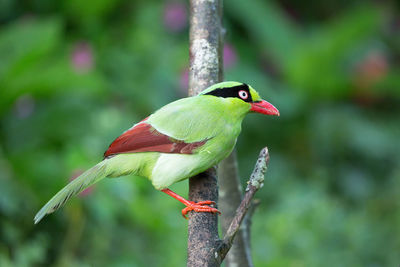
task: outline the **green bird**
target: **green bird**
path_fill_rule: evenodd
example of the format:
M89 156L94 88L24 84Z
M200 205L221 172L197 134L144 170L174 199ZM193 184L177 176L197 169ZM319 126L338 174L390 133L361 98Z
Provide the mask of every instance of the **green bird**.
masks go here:
M236 82L223 82L214 85L201 92L196 96L184 98L168 104L126 131L116 139L112 143L104 154L104 159L100 162L69 183L44 205L34 218L34 222L38 223L45 215L53 212L65 204L67 200L105 177L117 177L130 174L148 178L156 189L164 192L183 203L186 207L181 211L184 218L188 211L220 213L217 209L207 205L216 204L211 201L193 202L187 200L168 189L172 184L184 180L204 171L217 164L232 152L241 129L241 123L247 113L254 112L269 115L279 115L279 111L271 104L261 99L258 93L250 86L244 83Z

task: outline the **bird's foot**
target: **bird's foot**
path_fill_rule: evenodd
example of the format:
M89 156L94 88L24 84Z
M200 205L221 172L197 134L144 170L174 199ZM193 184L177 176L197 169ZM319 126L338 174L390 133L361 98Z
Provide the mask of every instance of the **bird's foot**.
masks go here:
M187 207L183 209L182 210L182 214L185 219L189 219L185 216L189 211L202 212L206 212L217 213L221 214L221 213L218 209L208 206L204 206L207 205L215 205L217 204L213 201L207 200L209 201L202 201L195 203L197 202L190 201L185 199L174 192L167 188L161 191L171 196L176 199L182 203Z
M218 209L208 206L204 206L207 205L213 205L217 204L213 201L208 201L201 201L196 203L196 202L189 201L190 203L184 205L187 205L187 207L183 209L182 210L182 216L186 219L188 219L186 215L189 211L202 212L208 212L221 214L221 213Z

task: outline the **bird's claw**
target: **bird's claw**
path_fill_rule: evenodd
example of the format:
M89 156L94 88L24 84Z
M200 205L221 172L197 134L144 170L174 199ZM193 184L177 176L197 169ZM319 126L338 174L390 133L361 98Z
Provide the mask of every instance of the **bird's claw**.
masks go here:
M186 215L189 211L202 212L208 212L221 214L221 212L217 209L212 207L206 206L204 205L215 205L217 204L213 201L208 201L210 200L206 201L194 202L190 201L190 205L187 205L187 207L183 209L182 210L182 216L186 219L188 219Z

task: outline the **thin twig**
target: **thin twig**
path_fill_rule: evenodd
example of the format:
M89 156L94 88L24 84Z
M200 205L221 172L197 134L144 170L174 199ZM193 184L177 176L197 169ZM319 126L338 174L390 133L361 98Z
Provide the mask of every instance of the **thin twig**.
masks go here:
M264 180L264 175L266 171L269 160L269 154L266 146L260 153L254 169L249 180L247 185L246 192L240 205L236 210L236 214L231 223L226 233L224 238L219 245L215 251L214 256L217 262L222 262L231 247L236 234L239 229L242 222L244 218L252 203L252 200L256 192L263 186Z

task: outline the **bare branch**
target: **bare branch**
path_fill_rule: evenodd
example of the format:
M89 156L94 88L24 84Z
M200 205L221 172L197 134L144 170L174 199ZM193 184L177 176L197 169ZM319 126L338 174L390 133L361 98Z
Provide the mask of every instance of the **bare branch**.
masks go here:
M222 0L191 0L190 3L190 62L189 85L189 95L193 96L209 86L222 80L222 34L223 30L221 26L222 8ZM216 214L206 213L191 213L189 217L188 236L188 259L187 266L218 266L222 262L230 248L237 232L250 205L255 192L261 187L268 155L268 150L264 149L261 154L250 180L244 197L230 225L227 230L224 240L219 240L218 233L218 219ZM205 172L189 179L189 199L193 201L210 200L216 201L218 197L218 189L215 168L211 168ZM241 192L239 190L239 195L237 205L239 204ZM246 237L241 240L248 240Z
M209 86L222 80L222 64L220 52L222 43L221 36L221 6L222 0L190 0L190 62L189 85L189 95L193 96ZM218 217L216 214L191 212L189 216L188 235L188 257L187 266L219 266L212 254L219 240L218 231ZM218 188L215 167L189 179L189 199L193 201L210 200L217 202L218 194Z
M236 209L241 204L243 192L239 176L237 162L236 151L234 150L229 157L222 161L218 166L219 194L219 208L221 212L221 224L222 234L226 233L236 213ZM251 211L251 207L236 235L235 240L228 254L226 255L225 262L226 267L238 266L245 267L252 267L253 265L250 251L249 226Z
M245 216L251 205L253 197L258 190L263 186L264 180L264 175L267 169L269 158L268 148L263 148L260 153L254 169L252 173L246 189L246 192L240 205L236 210L236 214L231 223L226 233L224 238L215 252L214 255L218 262L222 262L231 247L236 234L239 229L242 222Z

